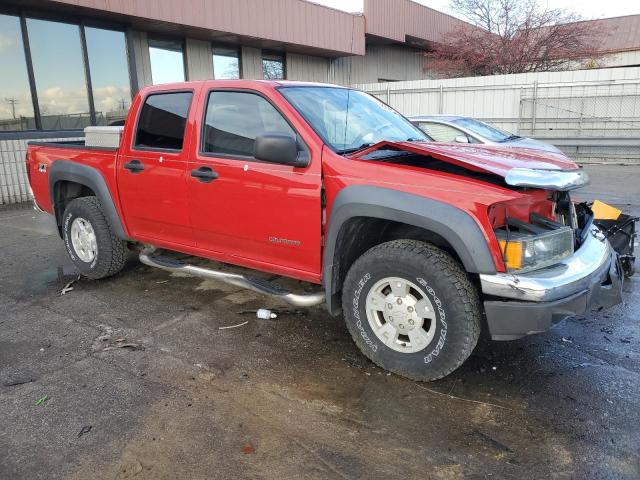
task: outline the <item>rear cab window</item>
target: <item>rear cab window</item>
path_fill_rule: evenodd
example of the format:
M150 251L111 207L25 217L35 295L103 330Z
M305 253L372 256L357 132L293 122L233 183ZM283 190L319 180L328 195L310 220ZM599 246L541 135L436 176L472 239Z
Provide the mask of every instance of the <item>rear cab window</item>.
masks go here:
M177 92L154 93L147 96L139 114L135 135L134 148L144 150L158 150L181 151L183 147L186 125L189 111L193 96L192 92L177 91Z

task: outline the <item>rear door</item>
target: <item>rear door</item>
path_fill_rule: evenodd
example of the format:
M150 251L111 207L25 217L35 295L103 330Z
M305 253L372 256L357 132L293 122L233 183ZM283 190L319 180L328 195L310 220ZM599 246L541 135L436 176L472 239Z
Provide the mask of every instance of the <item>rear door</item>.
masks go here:
M321 241L321 149L305 142L292 122L282 111L287 105L278 106L260 91L219 89L204 92L200 116L203 125L190 167L189 187L193 228L198 248L222 254L234 263L290 275L299 278L316 278L320 271ZM259 134L268 133L287 133L297 138L300 148L311 157L309 166L301 168L281 164L260 162L253 157L254 140Z
M129 231L135 239L164 244L195 245L189 218L187 188L188 144L193 126L187 121L194 98L194 91L153 91L145 97L135 125L123 142L123 150L117 165L118 188L124 216Z

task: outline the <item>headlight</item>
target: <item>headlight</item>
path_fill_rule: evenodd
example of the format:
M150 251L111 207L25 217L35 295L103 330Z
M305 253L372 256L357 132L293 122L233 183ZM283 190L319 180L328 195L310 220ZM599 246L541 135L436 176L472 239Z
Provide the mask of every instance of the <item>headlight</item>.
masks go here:
M508 271L514 271L523 272L538 269L555 264L572 255L574 251L574 243L573 230L569 227L562 227L548 232L534 234L518 232L508 232L504 230L497 230L496 235L502 252L505 265Z

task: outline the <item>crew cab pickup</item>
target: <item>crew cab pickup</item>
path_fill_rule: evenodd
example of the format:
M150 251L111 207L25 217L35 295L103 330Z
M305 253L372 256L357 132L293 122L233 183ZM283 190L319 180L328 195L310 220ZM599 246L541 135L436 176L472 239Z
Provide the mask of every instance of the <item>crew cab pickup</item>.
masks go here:
M588 183L587 173L562 154L496 146L435 143L393 109L362 91L332 85L278 81L223 80L161 85L142 89L135 97L124 127L107 129L116 140L110 148L93 141L29 144L26 161L36 206L54 216L68 253L81 273L94 280L120 272L128 250L137 250L141 261L150 266L216 279L271 295L297 306L325 305L332 316L342 313L353 339L365 355L380 366L410 378L427 381L443 377L461 365L472 352L483 329L495 340L509 340L546 330L565 317L620 303L623 276L616 253L595 225L589 205L572 202L569 191ZM186 254L317 284L316 292L289 292L260 275L227 273L183 260Z

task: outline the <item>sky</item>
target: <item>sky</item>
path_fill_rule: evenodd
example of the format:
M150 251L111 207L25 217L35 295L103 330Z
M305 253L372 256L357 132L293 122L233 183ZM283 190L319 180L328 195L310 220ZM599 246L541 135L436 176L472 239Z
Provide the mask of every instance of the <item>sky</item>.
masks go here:
M587 19L619 16L636 14L640 14L640 1L636 0L553 0L540 0L541 4L547 3L552 8L564 8L572 11ZM327 5L342 10L353 12L361 12L363 8L363 0L311 0L317 3ZM419 3L443 12L456 15L448 8L450 0L415 0Z

